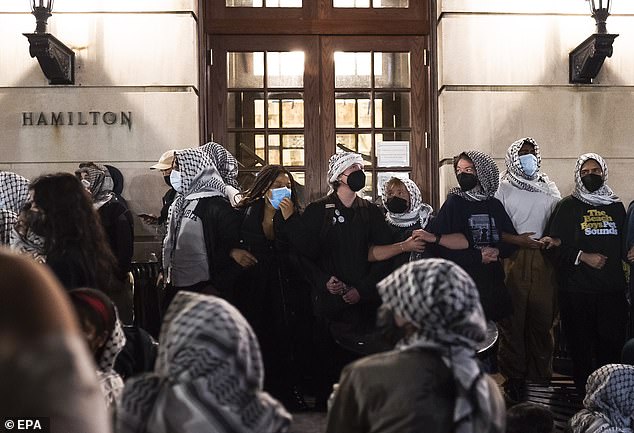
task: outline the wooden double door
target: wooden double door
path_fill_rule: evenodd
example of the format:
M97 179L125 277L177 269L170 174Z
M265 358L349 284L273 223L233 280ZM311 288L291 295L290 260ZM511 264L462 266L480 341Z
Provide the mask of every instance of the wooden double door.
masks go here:
M410 36L228 35L208 35L208 45L211 49L211 61L206 74L207 104L206 123L209 136L229 149L240 162L240 182L246 188L260 168L267 164L282 164L291 171L298 182L304 186L303 199L307 203L327 192L326 175L329 157L337 151L354 151L363 155L367 180L365 193L374 199L383 182L391 176L408 176L418 184L425 198L429 200L432 184L431 150L428 144L430 118L429 69L427 65L426 36Z

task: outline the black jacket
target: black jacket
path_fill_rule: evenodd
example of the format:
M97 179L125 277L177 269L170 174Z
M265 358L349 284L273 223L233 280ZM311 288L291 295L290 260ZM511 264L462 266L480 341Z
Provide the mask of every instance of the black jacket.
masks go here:
M232 249L240 247L240 226L241 222L239 213L234 209L225 197L215 196L200 199L194 211L197 217L201 218L210 273L210 281L212 285L230 300L231 300L235 280L240 271L240 266L228 255Z

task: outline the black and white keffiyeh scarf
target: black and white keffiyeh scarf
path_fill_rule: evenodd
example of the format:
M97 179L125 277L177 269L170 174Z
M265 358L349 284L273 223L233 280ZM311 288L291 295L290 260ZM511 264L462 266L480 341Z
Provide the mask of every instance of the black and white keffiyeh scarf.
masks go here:
M550 180L546 174L540 171L541 163L541 155L539 146L533 138L527 137L516 141L508 148L505 159L506 170L501 174L500 181L507 180L516 188L532 192L538 192L550 195L556 198L560 199L561 195L557 187L554 182ZM526 142L533 146L537 162L538 169L532 176L528 176L522 168L519 156L519 151Z
M118 317L118 313L116 313L115 328L110 336L98 361L97 370L97 374L103 394L106 400L108 407L115 407L119 399L123 389L124 384L122 378L114 369L116 358L123 349L126 343L126 340L122 325Z
M218 170L214 164L209 151L201 147L176 151L175 156L181 176L182 186L181 192L177 193L168 213L167 230L167 235L164 240L163 253L163 265L167 273L169 282L169 271L176 245L184 211L190 201L206 197L225 196L226 185ZM166 246L171 248L166 252Z
M341 152L335 154L330 157L329 162L327 175L328 181L330 184L334 183L343 172L354 164L360 164L363 168L364 162L362 157L360 154L352 152Z
M46 263L45 238L36 234L31 230L27 229L26 233L23 235L17 231L14 225L10 233L9 242L10 248L19 254L24 255L39 263ZM15 220L19 220L19 215Z
M18 218L17 214L12 211L8 209L0 209L0 245L9 245L12 231Z
M250 326L235 308L222 299L212 296L181 291L176 296L168 308L161 330L159 350L154 372L133 378L126 383L118 412L117 431L123 433L142 432L165 433L169 432L196 433L206 431L218 433L275 433L288 431L291 418L282 405L262 390L264 370L258 343L255 335Z
M416 326L416 332L398 343L397 348L403 350L418 348L431 348L439 351L445 363L452 371L456 387L456 401L454 411L454 432L465 433L488 431L493 421L489 385L476 360L476 352L479 343L485 339L486 331L486 322L476 286L470 276L456 264L443 259L423 259L405 264L376 285L385 306Z
M98 209L113 198L114 194L113 192L114 182L108 170L105 166L91 162L88 162L79 164L79 169L74 172L79 178L87 181L88 183L87 189L90 191L95 209Z
M237 178L239 169L238 162L235 157L220 144L214 142L210 142L198 148L204 152L208 153L221 176L225 184L233 187L239 190L239 184Z
M586 395L583 402L584 408L571 418L570 425L573 433L632 433L634 429L634 366L622 364L608 364L598 369L589 376L586 385Z
M29 180L13 172L0 171L0 209L7 209L18 215L29 198Z
M484 201L494 196L499 186L499 171L492 157L480 151L473 150L462 152L467 155L474 164L478 181L478 185L469 191L462 191L460 187L451 188L449 194L459 196L469 201Z
M423 202L421 193L419 188L411 179L405 178L399 178L406 187L410 197L410 205L408 211L400 214L396 214L389 211L386 206L387 196L387 189L388 181L384 184L381 192L383 204L387 211L386 216L387 221L391 224L398 227L410 227L420 222L421 228L425 228L434 210L430 205Z
M607 184L608 176L608 168L606 162L601 156L595 153L585 153L579 157L575 166L575 171L574 175L575 183L575 188L572 195L584 203L596 206L608 205L620 201L620 199L611 189ZM591 193L586 189L581 180L580 171L584 163L589 160L595 160L601 167L603 172L602 176L604 183L597 191Z

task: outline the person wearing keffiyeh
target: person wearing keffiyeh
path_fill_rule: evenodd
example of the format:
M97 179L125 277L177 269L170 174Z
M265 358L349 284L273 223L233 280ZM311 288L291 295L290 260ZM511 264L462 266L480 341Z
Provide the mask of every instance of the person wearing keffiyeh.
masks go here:
M327 433L343 432L354 433L389 433L423 431L430 433L491 433L504 431L505 407L496 383L482 371L475 357L479 343L485 339L486 323L476 287L471 277L457 265L444 259L423 259L405 264L377 284L384 307L392 311L397 325L405 329L405 335L396 345L395 350L366 357L347 366L343 371L328 414Z
M125 345L126 340L122 326L117 314L116 308L112 302L106 295L99 291L91 289L76 289L69 292L70 299L75 308L82 329L89 347L92 351L97 365L97 374L106 404L114 413L123 388L123 381L119 374L113 369L117 357Z
M468 243L463 233L455 233L437 236L427 231L428 224L433 217L433 208L428 204L423 202L420 190L416 184L408 178L391 177L383 186L381 193L382 202L386 212L386 220L393 235L394 244L383 246L373 246L370 251L370 259L375 260L385 260L392 257L392 270L409 261L425 257L433 257L433 244L439 244L451 249L463 249L468 247ZM418 242L423 243L416 249L412 249L409 244Z
M124 273L130 272L134 246L134 231L132 214L123 201L113 192L114 182L106 166L90 162L80 164L75 173L85 186L92 196L94 207L100 215L100 219L106 233L112 251L117 259L120 270Z
M574 433L634 433L634 366L621 364L608 364L593 372L587 380L585 397L583 401L584 408L572 417L569 422L569 432Z
M479 151L466 151L454 158L454 168L459 186L451 189L446 200L435 218L430 224L430 232L442 235L450 233L463 233L469 242L469 248L462 250L451 250L440 246L436 247L437 256L453 261L462 267L475 281L480 294L480 299L487 319L497 321L510 315L512 311L511 299L504 282L504 270L500 259L508 257L516 250L516 246L503 242L502 233L516 234L514 227L501 202L494 197L499 185L499 171L494 161L490 156Z
M50 433L80 432L85 433L112 433L111 423L95 372L95 364L88 350L72 307L59 282L47 267L3 250L0 254L0 290L2 297L0 304L0 405L2 412L16 418L39 416L49 418Z
M248 323L233 306L218 297L182 291L176 295L169 308L162 326L157 359L153 373L144 374L128 380L125 385L120 405L117 412L117 432L122 433L195 433L204 432L227 433L281 433L289 431L291 417L282 405L262 390L264 372L257 338Z
M500 342L498 357L500 371L506 379L505 386L506 397L513 402L522 401L525 391L525 380L548 381L552 374L552 359L554 344L551 331L556 314L555 309L556 284L553 266L541 250L552 246L546 238L542 240L548 219L561 196L556 186L541 169L541 155L539 146L534 139L527 137L516 141L508 148L505 160L506 169L501 175L499 188L495 196L503 205L519 235L503 234L503 239L518 246L519 250L505 261L506 284L510 291L513 302L513 316L499 322Z
M549 251L555 261L559 287L558 299L562 323L573 363L573 378L578 391L582 393L586 380L592 371L603 365L619 361L621 349L624 343L627 318L626 283L622 261L625 255L623 238L626 213L623 204L607 184L609 167L599 154L587 153L579 156L574 170L575 188L572 194L562 199L557 205L549 221L547 235L560 246Z
M28 191L29 180L15 173L3 171L0 171L0 245L9 245L12 234L11 233L18 219L18 215L29 198Z
M231 183L230 173L224 179L214 161L212 148L215 143L210 143L204 146L176 151L170 178L171 183L177 194L169 210L167 234L163 243L163 267L167 284L164 305L164 309L179 290L185 290L216 294L231 300L234 281L239 271L239 266L230 256L231 251L239 246L240 230L240 219L238 213L233 209L226 196L226 182Z

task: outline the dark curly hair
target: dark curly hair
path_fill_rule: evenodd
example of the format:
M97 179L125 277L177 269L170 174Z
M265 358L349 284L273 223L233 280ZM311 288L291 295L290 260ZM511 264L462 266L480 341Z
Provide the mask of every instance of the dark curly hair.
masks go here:
M268 191L279 175L286 174L289 178L291 182L291 201L293 202L295 209L300 210L300 205L298 197L297 184L289 170L281 165L265 165L258 173L252 186L244 192L242 199L237 205L238 208L248 207L256 201L263 197L267 191Z
M42 213L43 217L38 225L38 234L44 237L44 252L48 259L62 257L69 251L78 249L82 266L97 288L107 292L114 287L113 276L117 281L122 279L117 263L108 243L99 215L93 206L90 194L84 187L78 178L69 173L56 173L41 176L32 181L29 187L32 194L33 202Z

